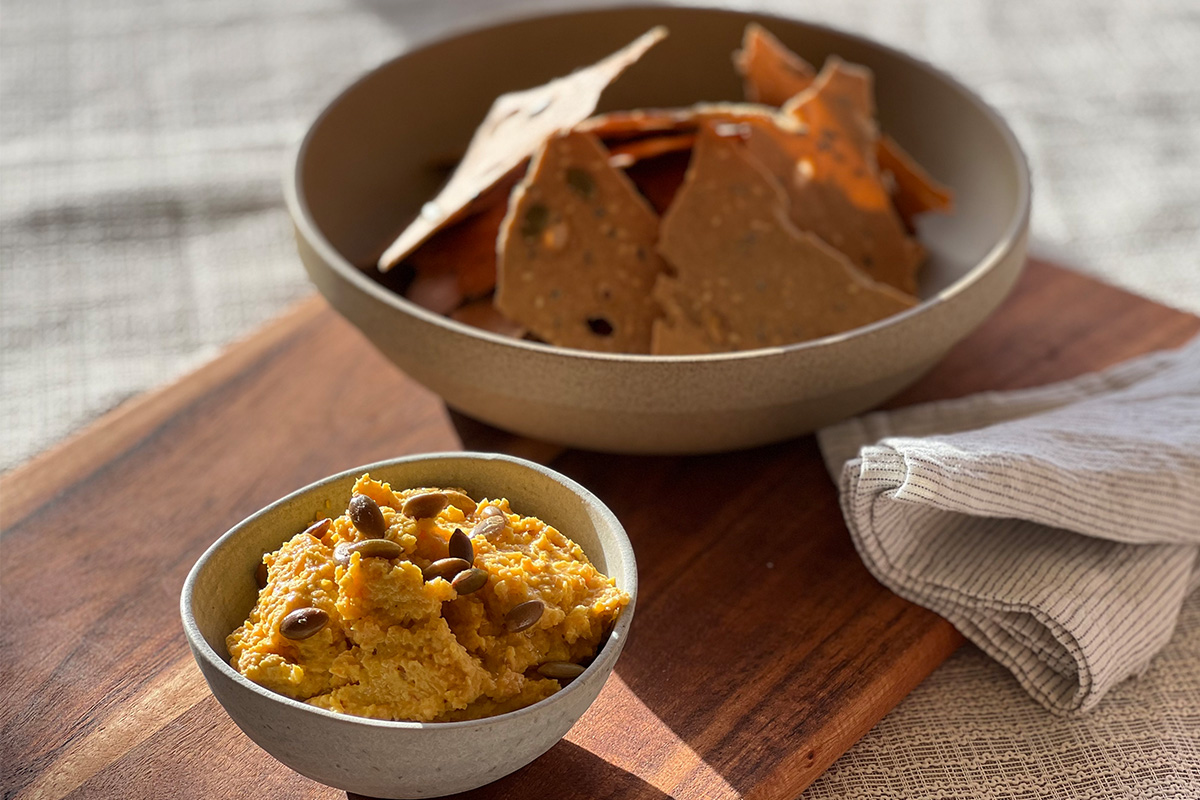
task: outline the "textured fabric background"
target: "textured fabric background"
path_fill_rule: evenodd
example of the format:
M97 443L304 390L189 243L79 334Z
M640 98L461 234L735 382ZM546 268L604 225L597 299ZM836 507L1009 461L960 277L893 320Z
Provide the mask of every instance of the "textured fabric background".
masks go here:
M1 0L0 19L0 469L15 466L129 397L191 370L310 290L294 252L279 192L284 153L324 103L354 76L428 37L542 5L531 0L288 0L168 2L142 0ZM764 0L728 3L828 22L914 52L957 75L1005 114L1028 151L1035 175L1034 248L1168 304L1200 312L1200 5L1193 0L1014 2L970 0ZM1005 671L968 647L937 672L808 792L812 797L1159 797L1200 795L1200 608L1194 600L1186 608L1175 639L1142 680L1118 686L1097 712L1079 722L1053 719L1026 697Z

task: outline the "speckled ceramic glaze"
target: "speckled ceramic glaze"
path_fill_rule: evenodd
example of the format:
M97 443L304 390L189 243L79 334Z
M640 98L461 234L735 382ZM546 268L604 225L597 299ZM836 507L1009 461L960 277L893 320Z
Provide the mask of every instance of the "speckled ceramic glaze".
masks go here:
M184 629L195 658L212 691L237 725L266 751L296 771L330 786L378 798L424 798L460 792L489 783L527 764L555 744L593 702L609 676L626 640L636 601L637 579L633 550L618 520L598 499L579 484L543 466L512 457L487 454L449 453L415 456L354 469L307 486L248 518L221 537L195 564L185 583L180 604ZM247 616L258 594L253 572L260 559L330 508L345 508L355 479L365 471L395 486L458 486L477 497L506 497L521 514L541 517L577 542L596 566L632 597L596 659L581 676L551 697L522 710L478 721L443 723L387 722L334 713L286 698L250 682L229 666L225 639Z
M464 413L515 433L584 448L631 453L698 453L742 448L792 437L870 408L912 383L994 310L1012 287L1024 263L1030 199L1029 173L1018 143L1003 121L975 95L922 61L854 36L794 21L708 9L626 8L531 18L452 38L388 62L350 87L323 112L299 147L285 187L302 261L320 292L392 361ZM955 192L957 209L952 217L926 216L918 233L932 255L921 277L920 306L849 333L791 346L708 356L637 356L600 354L506 339L428 312L374 282L355 265L369 265L436 189L444 174L430 167L462 149L497 94L543 83L614 50L655 24L666 24L672 35L632 68L603 96L601 110L741 99L741 87L729 61L746 23L754 18L815 64L832 53L874 69L881 126ZM481 380L480 369L500 379Z

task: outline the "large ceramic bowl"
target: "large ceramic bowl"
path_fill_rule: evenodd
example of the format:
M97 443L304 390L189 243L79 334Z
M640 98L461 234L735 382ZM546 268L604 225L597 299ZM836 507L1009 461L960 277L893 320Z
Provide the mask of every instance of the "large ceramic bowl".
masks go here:
M378 798L417 798L441 796L481 786L524 766L555 744L594 701L608 677L626 641L636 601L637 579L633 550L618 520L596 497L577 483L541 465L502 455L451 453L404 458L347 471L310 485L274 503L232 528L204 553L186 579L181 600L182 623L193 654L212 691L236 724L258 745L292 769L327 785ZM458 486L477 497L507 497L518 512L543 519L574 539L598 568L631 597L598 654L582 675L552 696L524 709L475 722L421 723L381 721L331 712L289 699L250 682L229 666L225 637L245 620L258 595L253 572L262 557L331 508L344 508L356 478L365 471L395 486Z
M973 93L926 63L863 38L796 21L719 10L653 7L586 11L525 19L454 37L405 55L369 73L337 97L318 118L299 147L285 189L303 263L320 292L394 363L468 415L519 434L584 448L631 453L698 453L742 448L792 437L873 407L914 381L996 308L1011 288L1024 263L1030 199L1029 175L1019 144L1003 121ZM606 55L657 23L667 25L672 35L627 72L602 98L601 110L741 99L741 88L729 59L748 21L759 20L789 46L817 65L833 53L874 70L881 126L956 193L956 214L924 219L919 235L932 254L918 290L923 302L906 312L844 334L789 346L706 356L609 355L512 340L472 328L420 308L375 282L363 271L435 192L444 174L432 167L463 148L497 94L539 84Z

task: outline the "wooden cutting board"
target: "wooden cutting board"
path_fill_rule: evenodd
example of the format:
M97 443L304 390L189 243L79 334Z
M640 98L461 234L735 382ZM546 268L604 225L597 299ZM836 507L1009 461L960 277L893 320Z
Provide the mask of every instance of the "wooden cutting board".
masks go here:
M448 412L438 399L401 374L316 297L179 383L124 405L79 436L0 480L0 685L4 685L0 774L4 797L338 797L340 793L307 780L274 761L239 732L210 695L186 648L177 611L182 579L204 548L233 524L269 502L315 479L353 466L409 453L457 448L499 450L545 461L594 490L625 523L638 554L642 592L628 647L596 704L559 745L527 768L476 793L477 797L630 798L793 798L952 652L963 640L946 621L891 594L870 577L855 555L812 437L730 455L681 458L622 457L570 451L513 437ZM1200 330L1200 320L1049 265L1033 263L1002 310L894 404L1036 385L1094 370L1149 350L1178 345Z

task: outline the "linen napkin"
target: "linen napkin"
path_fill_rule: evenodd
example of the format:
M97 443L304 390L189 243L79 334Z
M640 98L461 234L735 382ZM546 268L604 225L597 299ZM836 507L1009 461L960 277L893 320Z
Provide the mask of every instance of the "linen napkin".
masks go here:
M1200 345L1199 336L1179 350L1159 352L1066 382L1028 390L995 392L863 416L823 430L817 435L826 464L840 488L842 509L857 550L874 576L896 593L943 616L983 650L1006 666L1034 698L1056 714L1092 709L1113 685L1145 670L1152 657L1171 638L1183 599L1200 583Z

